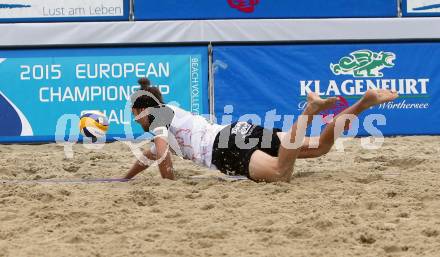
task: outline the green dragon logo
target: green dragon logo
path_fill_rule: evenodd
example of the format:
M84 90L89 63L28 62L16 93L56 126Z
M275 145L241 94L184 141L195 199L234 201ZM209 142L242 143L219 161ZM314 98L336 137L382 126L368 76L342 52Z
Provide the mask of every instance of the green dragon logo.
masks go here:
M360 50L350 53L350 56L346 56L340 59L339 63L335 64L331 63L330 66L331 71L336 75L351 75L355 77L383 77L383 73L379 72L384 68L391 68L395 65L393 62L396 58L396 54L389 52L382 52L377 53L370 50Z

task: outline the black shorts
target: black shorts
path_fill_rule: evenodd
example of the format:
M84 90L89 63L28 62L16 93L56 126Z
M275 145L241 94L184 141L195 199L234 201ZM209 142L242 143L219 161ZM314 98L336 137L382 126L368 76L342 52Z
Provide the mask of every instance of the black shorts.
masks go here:
M272 156L277 157L279 148L281 143L276 133L282 131L279 129L268 130L260 126L250 124L246 122L237 122L226 127L218 133L214 141L212 157L212 164L214 164L218 170L228 175L241 175L249 178L249 165L252 154L257 150L260 150Z

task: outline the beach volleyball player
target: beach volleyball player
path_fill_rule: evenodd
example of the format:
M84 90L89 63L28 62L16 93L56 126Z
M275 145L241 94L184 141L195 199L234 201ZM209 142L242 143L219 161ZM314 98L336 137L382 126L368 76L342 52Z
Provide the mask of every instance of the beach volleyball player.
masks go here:
M329 152L335 141L349 125L350 121L347 116L354 117L370 107L396 99L398 96L397 92L384 89L368 90L358 102L344 110L334 118L332 122L327 124L319 138L310 138L305 136L305 131L312 121L313 116L333 107L338 101L337 97L322 99L315 93L309 93L307 99L307 106L288 132L282 132L277 129L268 129L245 122L240 122L227 125L212 124L203 117L196 115L174 106L165 104L158 88L151 87L148 79L144 78L138 81L142 88L134 93L131 99L133 116L144 130L154 134L154 144L150 149L144 151L144 160L137 160L124 178L130 179L146 169L151 164L147 160L160 160L158 164L161 176L168 179L175 179L170 151L198 164L212 169L216 169L228 175L241 175L255 181L273 182L278 181L290 181L296 159L301 158L312 158L321 156ZM311 142L318 142L317 146Z

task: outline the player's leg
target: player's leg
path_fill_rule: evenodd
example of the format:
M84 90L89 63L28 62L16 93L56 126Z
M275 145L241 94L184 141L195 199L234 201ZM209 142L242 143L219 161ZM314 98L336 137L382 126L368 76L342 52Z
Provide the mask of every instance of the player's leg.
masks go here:
M319 138L306 138L304 144L301 148L298 158L312 158L321 156L329 152L337 138L342 135L343 131L348 129L350 124L350 120L346 118L346 114L357 116L364 111L373 106L394 100L398 97L398 93L394 91L383 89L377 90L368 90L360 100L353 105L343 111L333 119L333 121L326 126ZM318 142L317 146L314 142ZM338 127L337 124L341 124ZM346 119L344 120L339 120L340 119Z
M293 166L303 144L305 137L307 127L310 125L313 119L313 115L315 115L334 106L338 98L334 97L326 99L321 99L316 93L309 93L308 98L308 103L306 108L288 132L281 139L281 145L278 153L278 157L273 157L259 150L255 151L250 158L249 169L249 174L252 179L259 181L265 181L269 182L280 181L289 181L291 177L293 169Z

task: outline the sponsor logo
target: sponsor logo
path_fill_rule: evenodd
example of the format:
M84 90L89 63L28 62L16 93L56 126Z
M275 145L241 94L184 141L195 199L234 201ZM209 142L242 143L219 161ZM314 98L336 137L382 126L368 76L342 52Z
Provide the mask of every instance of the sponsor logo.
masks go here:
M414 11L423 11L435 9L439 9L440 8L440 4L432 4L434 5L420 6L422 7L413 8Z
M28 120L21 110L0 90L0 108L2 111L2 115L0 115L0 124L2 124L0 127L0 136L32 136L33 132L32 128Z
M260 0L228 0L229 5L233 8L238 10L242 12L249 13L253 13L257 4L259 4Z
M239 122L232 128L231 133L231 134L236 135L241 135L244 139L247 135L248 136L251 134L255 127L254 125L250 124L247 122Z
M18 1L16 0L12 3L8 3L6 4L0 3L0 19L14 19L29 18L33 19L38 18L72 17L93 17L97 16L102 17L109 17L124 16L124 0L79 0L62 0L64 1L56 0L22 0ZM9 2L7 1L0 1L1 2Z
M430 78L384 78L385 71L390 70L395 67L398 57L395 53L391 52L383 51L376 52L368 49L363 49L352 52L346 56L342 57L337 63L330 63L330 69L333 74L339 77L342 75L349 78L343 80L339 79L319 80L303 80L299 81L300 87L300 96L305 99L309 92L314 92L322 97L335 96L343 96L347 99L360 99L368 89L388 89L397 91L400 95L399 100L378 106L379 109L425 109L429 108L429 102L425 99L430 99L429 90ZM420 99L421 101L416 103L412 100L411 104L407 99L411 98L415 100ZM298 109L303 109L305 102L298 104Z
M381 52L377 53L369 50L359 50L354 52L350 53L350 56L346 56L340 59L340 61L336 64L331 63L330 66L332 72L336 75L351 75L354 77L383 77L383 75L380 71L385 68L391 68L395 66L393 62L396 58L396 54L389 52Z
M0 9L9 9L26 8L30 8L31 6L32 5L16 4L0 4Z
M439 13L440 11L440 4L439 0L406 0L406 8L408 13Z

